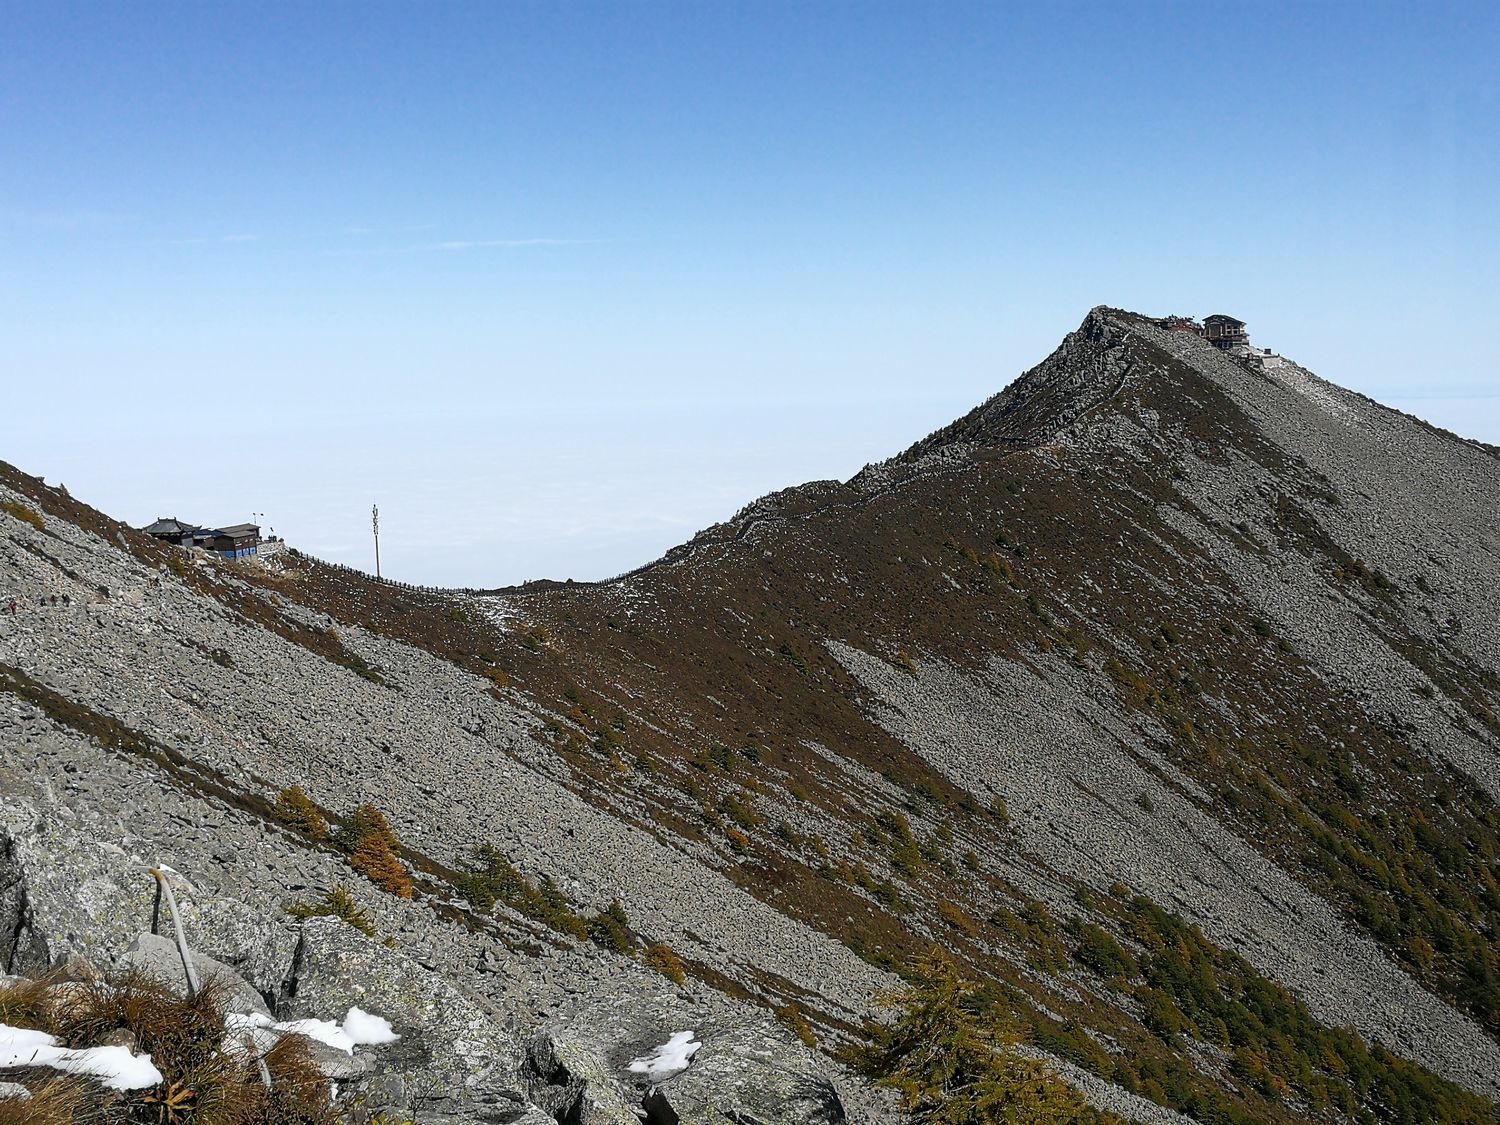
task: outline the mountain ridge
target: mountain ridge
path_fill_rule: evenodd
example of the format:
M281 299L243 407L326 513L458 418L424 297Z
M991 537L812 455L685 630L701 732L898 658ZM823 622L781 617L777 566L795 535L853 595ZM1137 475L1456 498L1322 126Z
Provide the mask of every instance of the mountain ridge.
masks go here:
M1483 1120L1500 1092L1500 866L1500 645L1499 540L1487 515L1500 501L1496 456L1286 365L1267 371L1134 314L1099 308L1039 366L963 418L846 482L816 482L767 497L647 566L608 583L531 585L476 598L399 589L292 554L280 568L208 561L152 541L5 466L0 489L39 521L0 515L0 567L27 599L68 590L79 613L26 613L0 635L1 686L28 718L8 738L15 790L39 811L69 806L54 763L112 754L105 715L236 793L235 817L250 817L292 783L333 814L372 800L388 815L424 888L411 908L353 884L413 952L530 1026L527 995L555 997L547 972L617 994L631 963L580 957L566 936L522 955L547 928L504 908L457 926L442 919L475 844L493 843L527 879L551 878L580 916L622 903L639 940L670 945L688 969L689 996L724 996L723 1021L791 1008L827 1044L856 1035L869 998L936 943L1031 1029L1037 1046L1081 1071L1109 1107L1140 1120L1354 1120L1362 1103L1385 1118ZM211 838L166 839L106 790L88 789L88 823L118 818L193 871L214 865ZM505 986L472 968L479 946L504 937L516 970ZM268 873L234 869L264 896L306 879L280 858ZM832 1071L845 1102L877 1122L885 1111ZM141 758L137 765L176 794L186 781ZM554 1019L587 1020L577 998L551 1008ZM210 819L220 798L199 792L188 803Z

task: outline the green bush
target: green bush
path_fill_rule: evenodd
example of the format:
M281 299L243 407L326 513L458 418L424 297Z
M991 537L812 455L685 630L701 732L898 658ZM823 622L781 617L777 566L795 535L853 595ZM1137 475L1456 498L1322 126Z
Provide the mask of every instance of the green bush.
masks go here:
M454 886L478 911L488 914L499 903L564 933L580 938L586 936L588 932L583 920L572 911L566 898L548 876L535 886L519 872L495 846L485 843L472 849L470 869L454 877Z
M1135 961L1106 930L1092 923L1079 923L1072 929L1079 942L1073 956L1081 963L1103 977L1127 979L1136 975L1138 970Z
M1018 1025L975 1010L975 987L961 978L955 964L943 958L923 959L907 971L910 987L882 998L882 1004L899 1012L893 1025L873 1024L867 1028L869 1044L845 1052L845 1059L881 1087L895 1092L901 1109L927 1125L1037 1125L1104 1120L1084 1103L1080 1095L1037 1061L1015 1051L1023 1036Z
M603 912L585 920L588 935L595 943L619 953L627 953L631 950L632 940L627 916L621 904L616 899Z
M369 936L374 936L374 927L367 913L360 908L348 891L341 887L334 887L323 895L322 899L314 903L300 902L287 908L287 914L299 919L324 916L334 916Z
M347 853L353 853L368 839L376 837L382 838L393 847L397 844L397 837L383 814L373 805L367 803L361 805L346 817L341 819L331 836L333 843Z

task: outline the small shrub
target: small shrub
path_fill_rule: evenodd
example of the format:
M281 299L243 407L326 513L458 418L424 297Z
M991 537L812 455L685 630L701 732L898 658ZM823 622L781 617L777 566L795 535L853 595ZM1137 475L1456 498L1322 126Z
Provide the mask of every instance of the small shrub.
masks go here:
M413 882L405 867L393 850L390 840L383 835L373 834L365 837L355 848L349 858L350 866L382 890L402 898L411 898L414 890Z
M893 1024L873 1024L868 1027L869 1045L847 1052L845 1058L879 1086L894 1091L901 1109L935 1125L999 1125L1011 1122L1083 1122L1092 1116L1080 1095L1040 1063L1015 1051L1023 1036L1020 1028L995 1016L974 1013L975 987L962 979L952 962L942 958L927 958L908 969L909 989L881 997L880 1004L900 1011Z
M796 648L789 641L782 643L778 650L778 654L787 659L801 673L806 674L809 669L806 660Z
M1081 963L1106 979L1133 977L1137 971L1136 963L1108 932L1096 925L1089 923L1081 923L1074 929L1080 943L1073 956Z
M552 635L546 627L541 625L535 625L523 630L517 637L519 643L530 651L536 652L552 644Z
M747 793L737 794L728 794L720 802L719 809L733 820L740 828L750 830L762 824L762 819L755 810L753 797Z
M1007 826L1011 823L1008 807L1002 795L997 793L992 796L990 808L992 814L1003 826Z
M732 828L726 831L726 836L733 850L739 854L747 854L750 848L750 839L744 832Z
M774 1010L779 1021L789 1028L801 1043L810 1050L815 1050L818 1046L818 1038L812 1028L795 1003L790 1002Z
M342 887L335 887L325 893L320 901L312 903L297 903L287 908L287 914L299 919L324 916L334 916L373 938L375 931L368 914L360 908L348 891Z
M331 838L335 844L350 855L369 838L379 837L392 847L398 843L396 835L383 814L373 805L367 803L360 806L340 822Z
M685 985L686 981L685 967L680 959L667 943L658 942L647 946L643 956L643 964L656 971L679 986Z
M719 769L731 774L735 768L735 759L734 752L728 746L717 744L709 748L708 755L710 762Z
M45 521L41 515L27 506L13 501L0 501L0 510L5 512L20 521L28 524L38 531L45 531Z
M496 846L485 844L472 849L470 869L453 878L454 886L479 912L489 914L497 902L573 937L582 938L588 934L584 921L573 912L566 898L548 876L535 886L517 870Z
M1033 593L1029 593L1026 598L1026 606L1029 612L1045 624L1052 624L1051 617L1037 596Z
M1189 1030L1189 1024L1168 993L1158 988L1142 988L1136 994L1142 1009L1142 1021L1148 1029L1162 1039L1169 1041L1179 1032Z
M940 917L947 925L971 938L977 937L980 930L979 923L954 904L946 899L938 902L937 911Z
M330 836L328 822L319 809L300 786L295 785L279 791L273 809L273 815L278 822L316 842L326 842Z
M597 944L618 953L629 953L632 942L628 919L623 907L616 899L604 911L585 921L588 937Z

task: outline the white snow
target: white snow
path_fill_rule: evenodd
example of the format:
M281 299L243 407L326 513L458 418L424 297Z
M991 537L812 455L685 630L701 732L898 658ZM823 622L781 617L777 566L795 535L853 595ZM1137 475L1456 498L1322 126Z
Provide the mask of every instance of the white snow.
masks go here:
M393 1030L391 1024L386 1019L369 1013L357 1007L351 1007L346 1014L343 1024L344 1034L351 1038L356 1045L380 1045L392 1042L400 1038Z
M400 1038L386 1019L367 1012L355 1006L348 1010L342 1023L312 1018L273 1024L263 1016L235 1016L232 1021L226 1018L226 1025L232 1032L265 1028L278 1032L302 1035L351 1054L356 1046L387 1044Z
M644 1074L651 1083L660 1082L686 1069L702 1044L694 1041L695 1031L690 1030L673 1034L666 1043L658 1047L650 1054L633 1060L628 1068L631 1072Z
M308 1018L274 1025L273 1030L302 1035L343 1051L352 1055L355 1044L352 1038L345 1034L340 1024L336 1022Z
M119 1046L72 1049L58 1047L55 1037L39 1031L0 1024L0 1069L21 1066L37 1066L96 1078L109 1088L120 1090L137 1089L157 1085L164 1077L153 1064L149 1055L138 1056Z

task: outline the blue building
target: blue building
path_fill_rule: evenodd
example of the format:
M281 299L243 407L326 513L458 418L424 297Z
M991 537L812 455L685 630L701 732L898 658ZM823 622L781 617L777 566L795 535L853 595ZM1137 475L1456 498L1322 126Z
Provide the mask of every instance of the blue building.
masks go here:
M216 528L199 526L181 521L174 517L159 519L141 530L155 538L184 547L197 547L229 559L242 558L256 555L261 541L259 525L246 523Z

